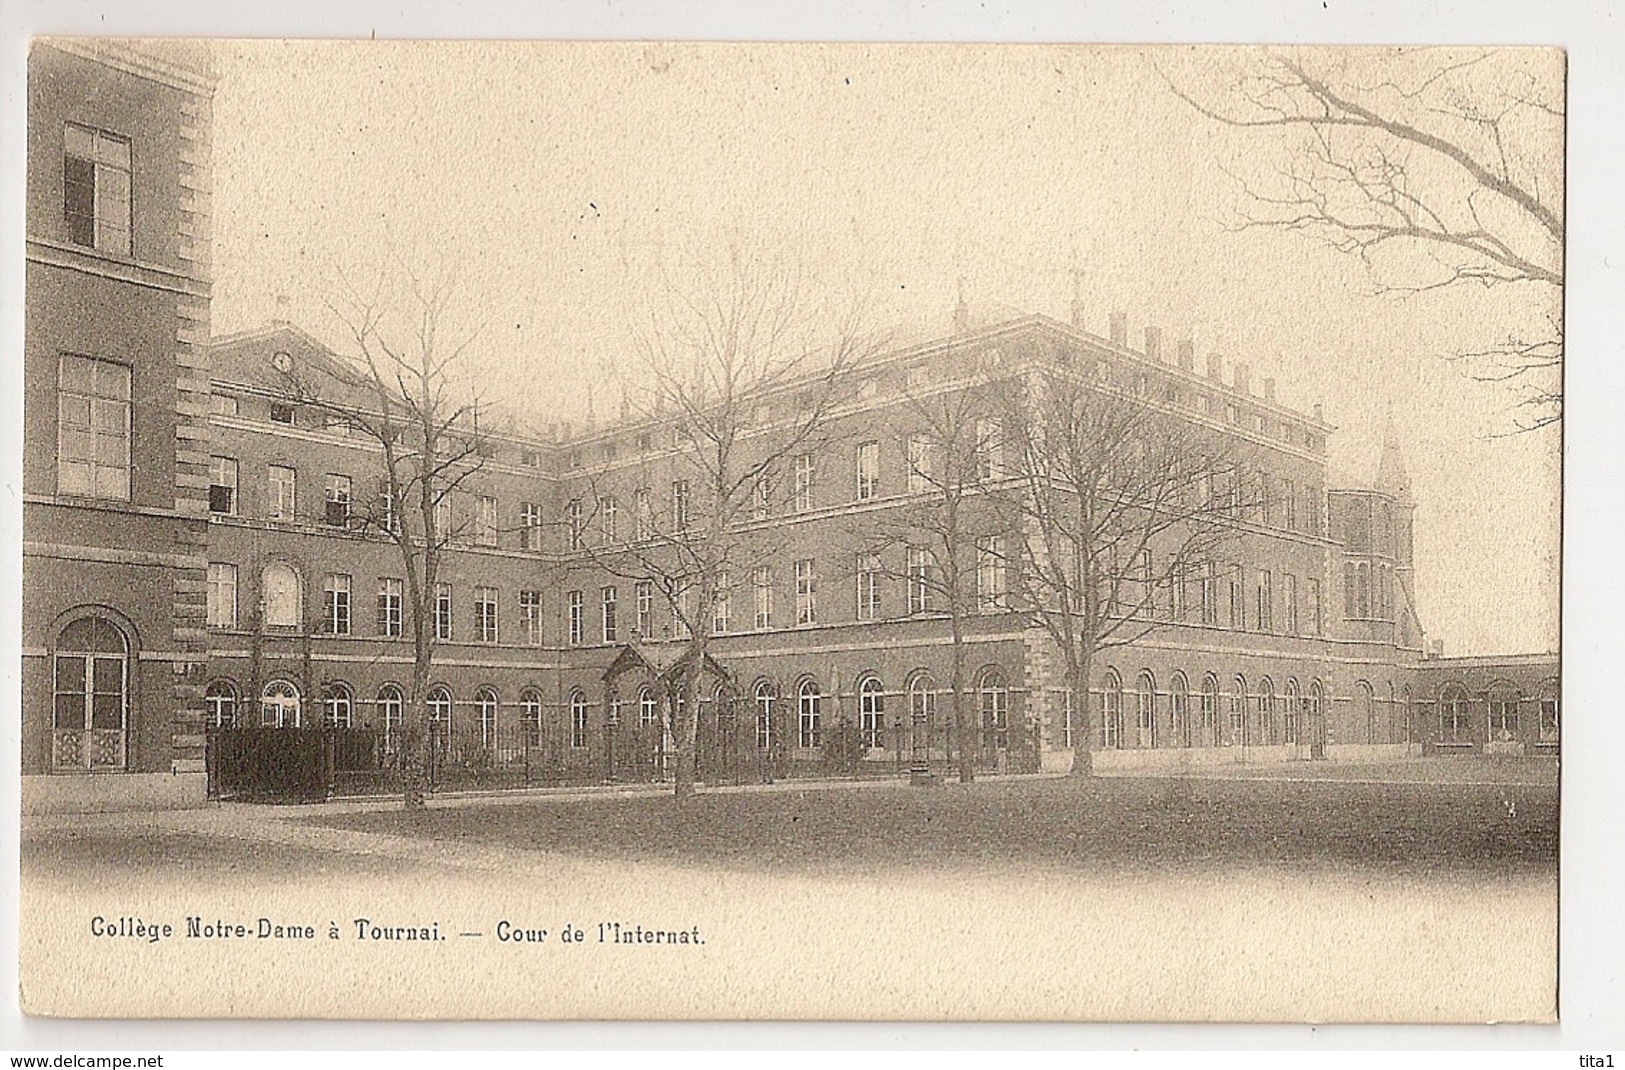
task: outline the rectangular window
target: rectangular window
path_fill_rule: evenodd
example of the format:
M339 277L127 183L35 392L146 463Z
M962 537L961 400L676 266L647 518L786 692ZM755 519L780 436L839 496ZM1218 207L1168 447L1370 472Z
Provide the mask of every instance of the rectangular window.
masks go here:
M1188 596L1187 585L1189 581L1189 567L1181 563L1172 569L1169 577L1170 611L1171 619L1181 622L1185 620L1188 612Z
M771 570L766 566L759 566L753 572L754 627L759 630L769 628L772 623L773 596Z
M479 586L475 588L474 604L476 641L483 643L495 643L499 641L498 627L499 607L498 591L493 587Z
M1004 540L997 535L976 540L978 605L982 613L994 612L1008 608L1004 551Z
M269 404L268 416L271 421L286 425L293 425L295 421L294 407L290 404L273 402Z
M861 621L871 621L879 619L880 612L881 562L879 554L867 553L858 555L856 565L856 618Z
M810 511L814 506L815 457L811 454L804 454L796 457L793 469L793 501L794 511L799 513Z
M131 257L131 147L128 139L76 124L65 124L64 183L64 212L70 243L117 256Z
M795 562L796 604L796 623L800 625L816 623L816 586L815 563L813 559L802 559Z
M381 578L377 599L377 632L380 637L391 638L399 638L403 633L403 600L404 584L400 578Z
M599 519L602 541L606 544L612 544L616 541L617 507L616 499L612 496L601 496L599 500Z
M997 421L990 418L979 418L976 422L975 456L976 476L978 480L987 481L999 478L1002 474L1002 453L1001 430Z
M447 583L437 583L435 597L434 632L436 640L449 641L453 636L453 594L451 585Z
M392 534L400 534L399 516L396 506L395 499L387 482L379 491L379 523L382 531Z
M570 645L580 645L584 640L584 593L576 589L567 593L567 613L568 641Z
M351 628L351 576L344 574L328 574L324 582L324 622L327 633L335 635L349 635Z
M1284 525L1288 531L1298 531L1297 488L1292 480L1283 480L1280 494L1280 498L1284 512Z
M270 519L293 520L296 514L296 471L290 467L272 465L268 467L268 514Z
M207 567L206 609L208 626L216 628L235 628L237 624L237 567L231 564L210 562Z
M858 446L856 460L857 498L861 501L871 500L879 495L879 442L867 442Z
M1299 620L1297 576L1286 572L1283 576L1283 585L1286 604L1286 633L1293 635L1299 634Z
M1275 492L1274 481L1268 473L1259 472L1259 494L1261 522L1266 526L1273 525L1276 513L1274 496Z
M63 494L129 501L131 474L131 369L123 364L65 353L59 360L59 412L58 491Z
M692 596L692 587L686 584L679 587L671 601L672 619L672 634L679 639L689 639L692 634L690 622L693 618Z
M569 550L580 550L583 546L583 504L581 499L571 499L566 508L568 531Z
M211 395L211 415L236 417L239 412L239 403L236 396L216 393Z
M674 531L685 531L689 527L690 515L689 484L687 480L677 480L672 483L672 518Z
M351 487L351 480L348 476L330 473L325 476L324 499L324 521L328 526L347 527L350 519Z
M606 586L601 589L602 642L613 643L618 641L617 605L617 589L613 586Z
M540 550L542 546L542 512L539 504L527 502L520 505L520 548L526 550Z
M523 449L520 456L521 464L527 467L540 467L541 461L540 452L533 449Z
M932 488L935 479L933 450L931 444L927 438L921 435L911 435L908 440L908 493L913 494L924 493Z
M542 642L541 592L533 590L521 590L518 594L518 601L523 642L529 646L540 646Z
M647 488L637 488L634 493L635 537L640 541L654 537L654 521L651 490Z
M815 691L805 689L798 698L799 713L798 720L798 745L804 749L817 749L821 743L821 695Z
M211 513L222 515L236 515L239 465L236 459L222 456L213 456L211 460L211 471L209 493L209 506Z
M499 544L499 507L497 497L481 495L478 499L476 538L477 544L491 548Z
M909 546L906 551L907 612L911 615L931 611L933 578L931 554L925 547Z
M729 574L724 571L718 573L714 595L712 619L712 634L727 634L731 626L731 594Z
M1242 566L1236 565L1231 567L1229 599L1229 626L1236 629L1244 629L1246 625L1244 571Z
M1311 577L1308 580L1308 590L1310 621L1312 628L1312 634L1318 636L1323 634L1323 615L1321 584L1319 578Z
M1205 562L1202 567L1200 582L1201 621L1204 625L1217 625L1217 571L1214 562Z
M1261 570L1258 574L1256 593L1256 613L1255 618L1257 630L1263 632L1273 632L1273 601L1272 574L1267 570Z
M752 518L759 521L768 519L771 514L771 485L767 477L764 473L758 479L753 488L753 497Z
M648 639L653 637L653 581L643 580L635 583L634 588L636 623L635 631L638 638Z
M455 522L449 488L443 492L433 506L433 514L435 530L435 542L442 546L447 545L455 533Z

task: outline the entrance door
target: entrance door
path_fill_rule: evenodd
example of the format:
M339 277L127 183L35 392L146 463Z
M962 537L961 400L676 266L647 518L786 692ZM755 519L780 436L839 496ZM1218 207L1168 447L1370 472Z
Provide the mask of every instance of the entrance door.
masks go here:
M88 616L70 624L62 633L54 659L54 698L52 748L52 769L63 772L123 770L127 765L128 645L122 633L107 620Z

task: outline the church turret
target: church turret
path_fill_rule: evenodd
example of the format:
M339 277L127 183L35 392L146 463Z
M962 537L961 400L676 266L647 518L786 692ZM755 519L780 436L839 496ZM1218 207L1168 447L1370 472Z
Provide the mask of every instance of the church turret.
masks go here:
M1400 503L1409 504L1414 502L1411 484L1404 462L1396 428L1390 415L1387 422L1374 488L1391 496Z

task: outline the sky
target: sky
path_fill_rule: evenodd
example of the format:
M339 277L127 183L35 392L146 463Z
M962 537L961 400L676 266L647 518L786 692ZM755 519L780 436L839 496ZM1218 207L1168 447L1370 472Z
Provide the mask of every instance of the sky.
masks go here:
M1172 95L1143 50L1023 46L707 46L684 44L436 44L269 41L221 45L215 112L214 330L220 335L285 317L345 352L343 327L328 306L347 279L364 286L393 255L425 272L450 265L459 280L454 330L479 328L469 363L495 394L562 417L613 411L613 370L625 366L636 322L665 280L743 247L793 269L810 292L862 299L875 326L909 335L949 324L955 299L1066 318L1077 282L1088 328L1103 334L1111 311L1126 312L1136 345L1146 324L1252 367L1253 382L1275 377L1282 402L1304 411L1319 403L1337 429L1329 444L1333 485L1370 480L1389 419L1403 444L1416 491L1417 595L1423 626L1453 654L1556 649L1559 489L1557 432L1504 436L1510 395L1444 360L1516 313L1504 292L1439 292L1402 300L1376 295L1358 263L1295 234L1228 232L1237 192L1227 174L1262 150L1215 128ZM1160 52L1158 63L1201 79L1203 64L1237 57L1186 50ZM1533 53L1536 72L1556 69Z

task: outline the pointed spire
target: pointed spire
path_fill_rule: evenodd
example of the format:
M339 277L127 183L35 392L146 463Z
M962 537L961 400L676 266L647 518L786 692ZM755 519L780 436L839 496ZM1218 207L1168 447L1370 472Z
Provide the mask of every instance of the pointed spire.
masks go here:
M1403 454L1390 403L1386 418L1383 442L1375 484L1376 489L1392 495L1402 501L1411 501L1411 483L1404 463Z

